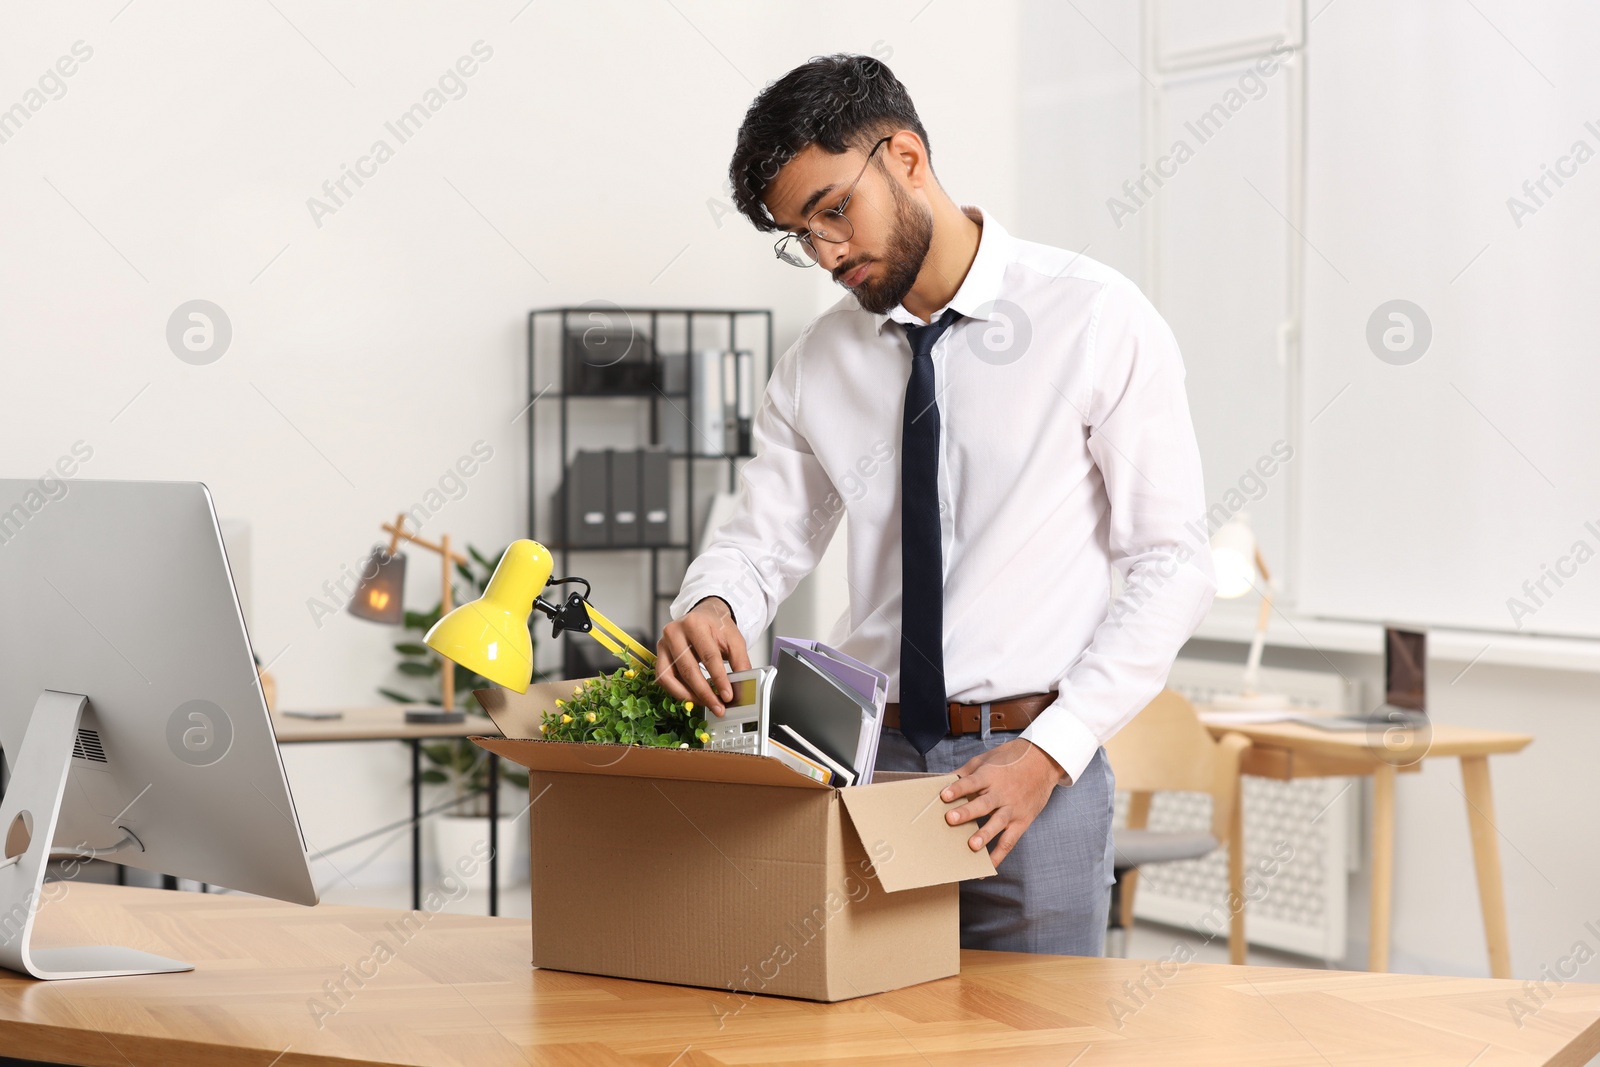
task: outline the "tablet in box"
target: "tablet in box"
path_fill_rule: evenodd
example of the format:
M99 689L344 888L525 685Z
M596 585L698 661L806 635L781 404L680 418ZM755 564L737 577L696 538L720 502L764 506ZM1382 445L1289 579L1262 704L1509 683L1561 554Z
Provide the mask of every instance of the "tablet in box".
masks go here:
M479 745L529 769L533 964L540 967L726 990L730 1012L752 992L832 1002L954 975L959 971L958 881L994 873L987 854L966 847L971 828L948 826L938 793L954 776L880 776L888 780L839 790L806 777L771 757L696 749L659 749L536 740L540 715L577 682L534 684L525 695L497 689L478 692L478 700L507 737L474 739Z

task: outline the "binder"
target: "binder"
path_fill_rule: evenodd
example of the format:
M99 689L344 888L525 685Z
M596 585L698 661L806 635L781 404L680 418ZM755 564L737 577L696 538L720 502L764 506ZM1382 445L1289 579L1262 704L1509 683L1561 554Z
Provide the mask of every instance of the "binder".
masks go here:
M670 457L665 449L648 448L640 451L640 512L641 542L648 545L669 545L671 538L670 518L671 480Z
M787 727L836 764L855 781L870 782L872 766L866 759L875 755L877 716L869 702L791 647L775 653L776 674L769 703L770 736L778 736L779 727Z
M609 487L609 507L611 524L610 543L614 545L636 545L641 543L640 502L641 498L640 471L641 452L637 451L607 451L610 466Z
M887 675L823 643L811 640L779 637L774 640L772 659L778 663L781 654L788 653L799 657L853 693L860 701L861 721L852 764L861 773L860 784L870 784L876 757L887 693Z
M720 456L724 454L725 413L723 406L723 352L718 349L705 349L694 352L693 377L689 434L690 446L688 451L696 455Z
M568 469L566 483L562 490L567 542L575 547L610 544L609 466L607 453L602 451L578 451Z

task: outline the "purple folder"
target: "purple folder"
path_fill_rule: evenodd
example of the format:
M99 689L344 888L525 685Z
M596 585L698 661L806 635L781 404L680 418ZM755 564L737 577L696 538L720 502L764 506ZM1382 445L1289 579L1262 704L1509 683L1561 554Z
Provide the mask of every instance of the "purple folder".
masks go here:
M887 694L887 675L818 641L781 637L774 640L773 657L774 662L780 649L791 649L856 693L863 699L874 704L881 711L882 704L881 697Z

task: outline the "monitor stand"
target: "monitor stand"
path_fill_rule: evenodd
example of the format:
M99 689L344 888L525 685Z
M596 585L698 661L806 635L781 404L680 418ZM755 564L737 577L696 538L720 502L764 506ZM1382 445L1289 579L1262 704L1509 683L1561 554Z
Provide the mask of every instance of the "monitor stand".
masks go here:
M20 749L11 760L13 775L0 806L0 967L41 979L69 979L189 971L191 964L120 946L32 948L30 942L82 714L89 701L86 696L45 690L37 700ZM105 849L80 848L78 854L87 858L142 845L126 827L114 827L124 834L122 842Z

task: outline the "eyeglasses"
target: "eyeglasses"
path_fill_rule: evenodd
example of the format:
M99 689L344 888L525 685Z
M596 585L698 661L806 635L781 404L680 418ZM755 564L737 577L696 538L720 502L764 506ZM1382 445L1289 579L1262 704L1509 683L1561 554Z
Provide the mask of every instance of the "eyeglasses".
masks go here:
M790 265L803 268L816 264L820 256L813 242L819 240L831 243L844 243L853 236L853 226L844 213L859 182L877 149L893 138L887 135L875 143L868 154L861 171L840 203L836 207L814 211L807 221L807 228L799 233L786 234L774 245L776 258Z

